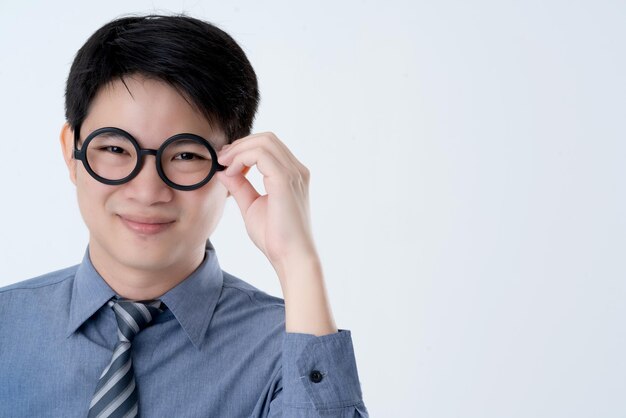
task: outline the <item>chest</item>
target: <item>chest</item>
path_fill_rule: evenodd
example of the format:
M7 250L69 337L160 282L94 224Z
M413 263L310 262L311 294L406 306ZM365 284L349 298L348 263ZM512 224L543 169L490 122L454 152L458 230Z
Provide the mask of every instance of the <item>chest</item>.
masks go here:
M139 406L143 416L176 416L183 417L230 416L247 416L257 403L272 397L273 382L280 378L280 353L273 344L252 343L233 346L231 339L222 339L216 335L198 350L184 334L154 327L138 337L132 347L132 360L139 397ZM70 417L84 417L101 373L110 361L114 344L108 331L91 330L86 332L78 332L69 337L62 334L51 336L34 336L20 344L4 345L0 358L0 416L33 417L59 416Z

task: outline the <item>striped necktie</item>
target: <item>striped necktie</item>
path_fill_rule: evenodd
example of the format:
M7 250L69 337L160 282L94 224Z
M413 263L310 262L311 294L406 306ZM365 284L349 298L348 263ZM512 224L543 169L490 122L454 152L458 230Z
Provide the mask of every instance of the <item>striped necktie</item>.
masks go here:
M129 417L138 417L138 399L131 356L131 343L138 332L147 327L156 316L162 312L160 300L138 302L121 299L113 299L107 303L114 310L118 326L118 334L119 340L114 349L112 359L101 375L89 408L88 418Z

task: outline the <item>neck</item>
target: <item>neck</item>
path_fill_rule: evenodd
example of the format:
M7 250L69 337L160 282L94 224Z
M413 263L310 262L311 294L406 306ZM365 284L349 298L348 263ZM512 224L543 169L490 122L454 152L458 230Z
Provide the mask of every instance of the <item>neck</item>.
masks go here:
M98 247L90 244L89 255L93 266L109 286L122 298L133 300L150 300L157 299L186 279L197 269L204 259L204 247L183 259L177 259L175 263L167 264L161 263L153 265L144 265L119 262Z

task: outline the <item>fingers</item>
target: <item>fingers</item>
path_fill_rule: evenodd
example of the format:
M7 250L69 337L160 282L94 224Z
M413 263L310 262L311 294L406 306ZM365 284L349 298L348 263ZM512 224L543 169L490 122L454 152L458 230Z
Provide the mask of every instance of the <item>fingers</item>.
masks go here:
M292 198L306 198L308 192L309 172L307 168L298 161L284 144L272 133L261 133L239 139L221 149L218 154L218 162L222 165L227 167L224 171L216 173L217 178L223 183L236 200L243 214L245 214L251 205L261 196L255 188L245 177L248 168L255 166L263 177L266 193L274 197L291 195Z
M308 171L305 166L300 163L282 141L280 141L272 132L268 132L251 135L240 139L222 148L218 155L218 161L223 165L237 164L237 167L232 169L231 173L239 172L243 165L249 166L256 165L260 172L264 175L274 175L278 174L275 170L287 170L298 174L308 178ZM256 153L251 151L256 150Z
M288 169L279 160L276 156L266 149L259 147L233 153L228 157L221 158L218 160L222 165L226 165L227 169L223 172L227 176L235 176L242 172L247 167L256 166L259 172L265 177L277 177L282 174Z

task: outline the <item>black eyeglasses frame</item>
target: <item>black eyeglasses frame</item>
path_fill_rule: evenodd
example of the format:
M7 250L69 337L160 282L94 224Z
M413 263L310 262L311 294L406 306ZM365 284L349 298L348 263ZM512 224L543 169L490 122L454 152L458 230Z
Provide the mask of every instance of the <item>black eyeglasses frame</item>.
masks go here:
M159 176L168 186L177 190L188 191L195 190L203 186L208 183L217 171L223 171L226 167L218 163L217 158L217 154L215 150L208 141L200 136L190 133L183 133L177 134L165 140L158 149L141 149L136 139L129 133L119 128L111 127L105 127L97 129L92 132L87 136L80 149L77 148L80 141L80 126L74 132L74 159L80 160L88 173L95 179L103 184L112 185L120 185L128 182L138 175L143 166L144 158L147 155L154 155L157 169ZM92 140L97 136L108 132L118 134L127 138L131 142L137 153L137 160L136 165L129 175L119 180L111 180L100 176L91 168L85 151ZM208 149L212 159L212 166L210 172L201 182L191 185L180 185L173 182L166 176L162 166L161 159L162 154L165 148L171 143L182 138L188 139L203 145Z

